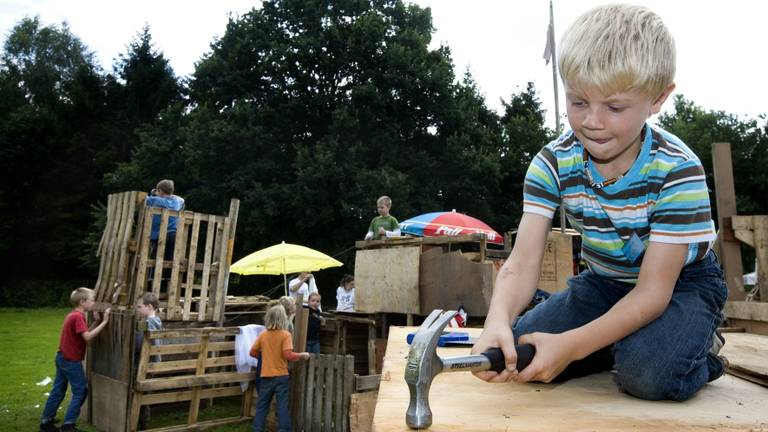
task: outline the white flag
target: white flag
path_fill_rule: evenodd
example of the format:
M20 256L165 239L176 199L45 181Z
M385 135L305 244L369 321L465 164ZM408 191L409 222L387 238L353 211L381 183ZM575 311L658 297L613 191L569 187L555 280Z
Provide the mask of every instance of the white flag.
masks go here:
M552 58L553 53L554 35L554 27L551 19L547 31L547 40L544 53L543 52L543 57L548 65Z

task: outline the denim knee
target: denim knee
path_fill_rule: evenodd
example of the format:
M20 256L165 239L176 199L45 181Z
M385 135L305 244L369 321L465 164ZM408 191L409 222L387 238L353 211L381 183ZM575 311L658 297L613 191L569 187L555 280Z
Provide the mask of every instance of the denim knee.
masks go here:
M651 362L644 362L637 357L630 365L625 361L622 365L619 358L617 358L615 381L620 390L633 396L647 400L661 400L684 401L693 396L699 388L684 384L684 377L678 374L669 367L658 367Z

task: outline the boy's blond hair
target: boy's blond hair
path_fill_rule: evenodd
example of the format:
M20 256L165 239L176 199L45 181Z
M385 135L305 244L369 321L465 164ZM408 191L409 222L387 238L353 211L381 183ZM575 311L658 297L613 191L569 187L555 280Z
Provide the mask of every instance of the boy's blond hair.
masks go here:
M560 75L567 88L582 92L591 87L596 88L606 96L621 92L639 90L654 100L674 81L676 59L674 39L658 15L643 6L620 4L598 6L581 15L566 31L560 43L559 62Z
M85 301L89 299L95 298L95 294L94 290L84 287L80 287L74 290L73 290L70 296L70 302L72 307L76 307L80 306L81 302Z
M156 184L156 189L168 195L173 195L175 189L175 185L173 180L168 179L164 179L160 181Z
M288 328L288 321L285 309L282 305L278 304L269 308L266 314L265 319L265 327L270 330L283 330Z
M311 297L316 297L319 299L321 299L321 295L318 292L314 291L310 293L309 294L307 298L307 302L308 301L313 298Z
M392 201L390 197L385 195L383 195L377 199L377 204L383 204L387 206L389 208L391 208L392 204Z

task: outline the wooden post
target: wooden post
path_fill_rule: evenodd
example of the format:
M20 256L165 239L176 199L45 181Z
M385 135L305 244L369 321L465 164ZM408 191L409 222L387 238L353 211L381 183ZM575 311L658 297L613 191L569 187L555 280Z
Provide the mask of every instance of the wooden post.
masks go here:
M745 296L742 277L743 271L741 260L740 241L734 237L730 217L737 215L735 189L734 185L730 143L714 143L712 148L718 219L718 228L721 233L721 254L720 259L723 266L726 282L729 291L728 300L743 300Z
M761 302L768 302L768 216L763 215L759 216L753 216L754 243L757 261L757 282L759 286L760 298Z

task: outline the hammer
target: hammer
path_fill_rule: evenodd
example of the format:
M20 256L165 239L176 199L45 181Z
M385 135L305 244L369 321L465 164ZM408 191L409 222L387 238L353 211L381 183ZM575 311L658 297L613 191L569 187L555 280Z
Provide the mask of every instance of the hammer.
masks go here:
M432 413L430 409L428 399L430 386L435 376L442 372L471 371L482 371L491 370L499 373L506 369L503 352L498 348L492 348L480 354L440 358L436 353L436 349L439 338L448 322L455 316L456 311L443 311L436 308L424 321L414 336L409 353L405 371L405 379L408 385L410 393L409 407L406 413L406 424L413 429L428 428L432 423ZM535 347L529 343L515 346L517 353L517 369L522 370L530 363L535 353Z

